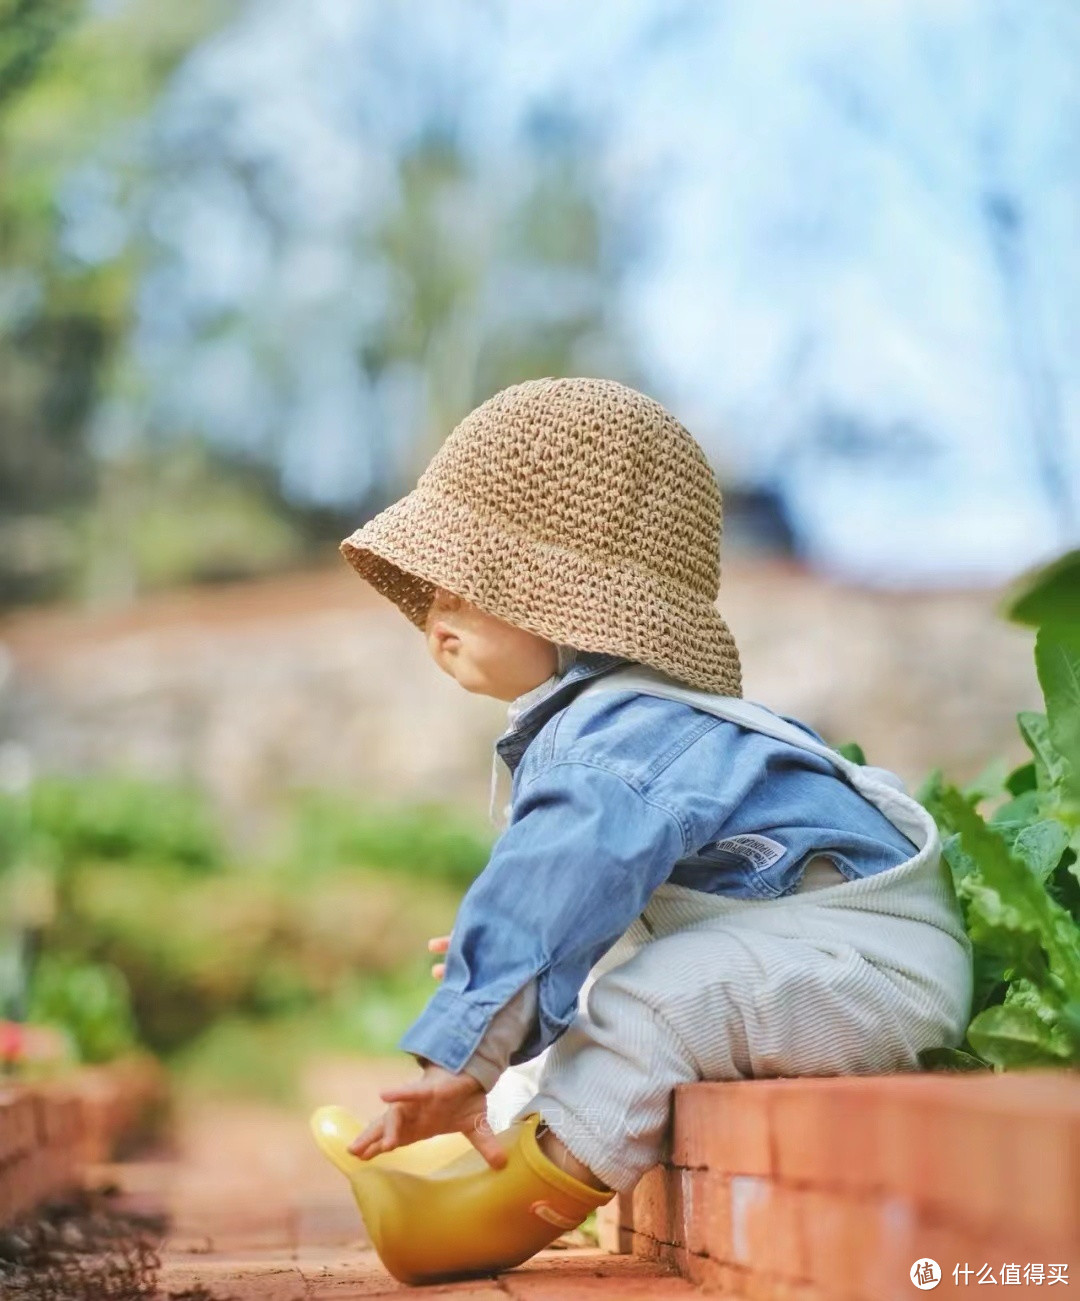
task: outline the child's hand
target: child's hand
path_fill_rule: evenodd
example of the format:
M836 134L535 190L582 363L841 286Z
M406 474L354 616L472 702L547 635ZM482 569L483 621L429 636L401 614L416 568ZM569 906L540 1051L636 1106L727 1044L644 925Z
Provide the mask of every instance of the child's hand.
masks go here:
M492 1168L499 1169L506 1165L507 1157L488 1124L486 1113L486 1096L481 1085L467 1073L454 1074L437 1065L427 1064L420 1079L380 1092L380 1099L390 1104L386 1112L368 1125L349 1147L349 1151L363 1159L437 1134L459 1131L465 1134Z
M451 935L429 939L427 946L428 950L435 953L445 953L449 946ZM437 979L442 979L445 973L445 963L434 963L431 968L431 975Z

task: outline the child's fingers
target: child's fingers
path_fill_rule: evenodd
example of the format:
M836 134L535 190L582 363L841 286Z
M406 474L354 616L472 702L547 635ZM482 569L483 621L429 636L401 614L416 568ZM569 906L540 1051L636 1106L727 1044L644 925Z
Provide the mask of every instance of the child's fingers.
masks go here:
M349 1152L358 1157L362 1158L374 1154L374 1150L382 1139L384 1131L384 1117L379 1117L367 1126L348 1147Z
M390 1108L390 1113L385 1129L383 1141L383 1150L390 1150L398 1146L401 1142L401 1127L402 1119L399 1108Z
M436 979L441 979L445 976L446 964L444 963L437 963L432 965L431 970L432 976Z
M497 1140L489 1125L481 1120L481 1123L468 1126L465 1131L467 1137L493 1169L502 1169L507 1163L507 1154Z
M428 940L427 947L430 952L443 953L447 951L450 943L451 936L447 935L440 937L434 937Z

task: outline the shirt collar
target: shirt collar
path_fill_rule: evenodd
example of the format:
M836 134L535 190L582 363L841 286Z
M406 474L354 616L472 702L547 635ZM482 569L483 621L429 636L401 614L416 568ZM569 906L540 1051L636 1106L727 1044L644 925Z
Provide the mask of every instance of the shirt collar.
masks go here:
M550 717L568 703L585 682L630 662L626 657L604 652L578 651L562 676L554 675L538 686L516 698L508 707L509 726L495 742L495 748L512 772L530 742Z

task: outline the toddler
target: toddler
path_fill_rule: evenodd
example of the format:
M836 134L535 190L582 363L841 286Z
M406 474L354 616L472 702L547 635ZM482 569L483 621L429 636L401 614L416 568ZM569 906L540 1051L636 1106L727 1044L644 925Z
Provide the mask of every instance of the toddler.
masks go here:
M891 771L847 761L807 725L742 698L739 654L717 607L722 496L701 447L660 403L611 379L549 377L513 385L481 404L455 428L412 490L341 544L347 561L424 632L432 658L465 689L509 701L509 726L495 744L492 810L500 762L511 780L505 823L486 866L464 896L446 949L443 981L399 1043L422 1066L421 1078L382 1093L388 1110L362 1128L336 1107L313 1117L317 1140L349 1177L377 1250L396 1278L421 1283L508 1268L529 1257L668 1155L671 1091L688 1081L914 1070L921 1049L959 1043L969 1022L972 957L934 821Z

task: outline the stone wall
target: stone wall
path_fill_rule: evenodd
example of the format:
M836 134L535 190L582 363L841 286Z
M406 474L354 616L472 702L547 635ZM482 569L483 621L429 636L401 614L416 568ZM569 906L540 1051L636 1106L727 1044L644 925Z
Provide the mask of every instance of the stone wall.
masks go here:
M260 582L167 595L115 612L38 611L15 615L0 623L0 781L12 784L31 771L126 770L152 776L193 778L207 787L237 822L257 817L281 792L297 785L333 786L357 795L455 800L485 816L492 743L505 724L505 704L465 692L429 660L420 632L344 566ZM804 719L834 743L858 739L871 762L893 768L912 785L937 763L960 780L971 778L996 754L1019 761L1025 753L1014 725L1016 711L1040 706L1030 634L998 619L991 591L891 594L838 587L786 561L737 556L725 565L721 607L741 647L745 696Z

